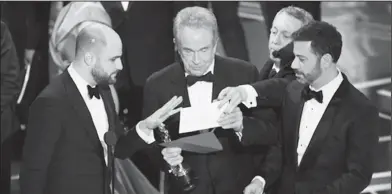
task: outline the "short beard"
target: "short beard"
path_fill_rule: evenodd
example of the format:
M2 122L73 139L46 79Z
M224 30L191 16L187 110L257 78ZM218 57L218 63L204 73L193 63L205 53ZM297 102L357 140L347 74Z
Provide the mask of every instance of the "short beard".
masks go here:
M100 69L96 67L91 70L91 74L93 78L98 85L109 85L109 76L102 75L104 74L102 70L101 72Z

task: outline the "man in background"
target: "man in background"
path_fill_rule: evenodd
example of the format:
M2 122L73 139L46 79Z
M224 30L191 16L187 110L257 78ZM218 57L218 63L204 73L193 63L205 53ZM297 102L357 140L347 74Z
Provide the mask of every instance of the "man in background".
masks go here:
M1 153L1 174L0 178L1 190L0 188L1 193L10 194L11 167L12 138L19 129L19 124L18 120L16 116L16 102L18 95L20 91L20 87L19 78L20 68L16 51L12 36L6 24L1 20L1 89L0 102L1 100Z

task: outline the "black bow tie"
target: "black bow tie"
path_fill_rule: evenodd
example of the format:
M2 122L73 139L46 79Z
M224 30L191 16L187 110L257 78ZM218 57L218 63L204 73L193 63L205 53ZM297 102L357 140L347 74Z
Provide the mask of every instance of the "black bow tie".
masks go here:
M208 73L204 75L199 77L195 76L189 75L186 77L186 81L188 86L191 86L197 82L200 81L212 82L213 80L213 74L210 72L208 72Z
M99 93L98 86L97 86L94 88L92 88L92 87L88 85L87 88L88 88L88 92L90 99L92 99L94 95L97 99L100 99L100 95Z
M318 91L318 92L311 90L308 86L306 87L302 90L302 97L305 101L312 100L310 99L314 98L320 103L324 102L323 101L323 96L322 91Z

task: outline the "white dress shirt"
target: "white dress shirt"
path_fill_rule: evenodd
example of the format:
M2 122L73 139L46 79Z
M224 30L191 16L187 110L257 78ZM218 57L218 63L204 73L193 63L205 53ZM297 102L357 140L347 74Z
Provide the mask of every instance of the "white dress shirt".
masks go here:
M70 76L74 82L82 97L89 111L91 116L100 141L103 147L104 153L104 158L107 165L107 147L105 142L104 141L104 134L108 131L109 127L108 119L106 111L103 100L102 99L102 94L100 100L95 97L94 97L90 99L88 92L87 86L90 85L91 87L95 87L96 86L92 86L85 81L76 71L73 66L73 64L71 64L68 69Z
M272 70L274 70L278 73L280 71L280 67L277 66L275 62L272 67Z
M316 128L322 117L327 107L333 96L339 87L343 80L341 73L339 72L338 76L337 76L331 81L327 84L321 87L320 89L316 90L310 86L310 89L316 91L322 91L323 99L322 103L320 103L316 100L314 98L305 102L304 105L300 122L299 133L299 137L297 149L298 161L298 165L299 165L308 146Z
M339 87L343 80L343 77L340 71L339 71L338 75L332 80L321 88L316 90L310 86L310 89L317 91L322 91L323 95L323 103L319 103L314 99L308 100L304 105L301 117L299 133L299 138L297 150L298 164L299 165L310 141L317 126L320 120L333 96ZM248 104L243 103L249 108L256 107L257 103L256 98L258 95L256 91L252 86L248 85L240 85L246 91L247 95L247 100ZM265 186L265 180L261 176L257 176L253 180L258 178Z
M121 1L122 7L124 11L127 11L129 3L129 1Z

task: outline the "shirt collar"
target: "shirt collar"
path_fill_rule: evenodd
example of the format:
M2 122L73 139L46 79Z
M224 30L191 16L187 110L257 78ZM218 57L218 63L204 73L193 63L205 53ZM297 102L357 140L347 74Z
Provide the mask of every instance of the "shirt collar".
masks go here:
M280 67L277 66L275 62L272 67L272 69L276 71L277 72L281 71L280 70Z
M212 63L207 70L203 75L205 75L209 72L212 72L210 73L214 74L215 58L212 62ZM185 72L185 77L189 75L189 73Z
M88 91L87 86L90 85L92 87L96 87L91 85L85 80L85 79L81 77L77 71L75 69L73 64L71 63L72 64L68 67L68 71L70 75L70 76L74 82L78 89L84 99L90 99L88 93Z
M316 90L311 86L309 86L310 89L316 91L322 91L323 97L323 104L326 103L328 104L332 98L336 91L337 91L343 80L343 78L342 74L340 70L338 70L338 74L335 78L325 85L320 88L321 89Z

